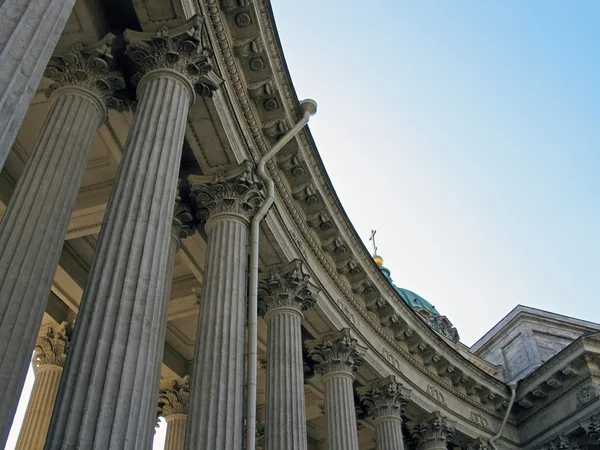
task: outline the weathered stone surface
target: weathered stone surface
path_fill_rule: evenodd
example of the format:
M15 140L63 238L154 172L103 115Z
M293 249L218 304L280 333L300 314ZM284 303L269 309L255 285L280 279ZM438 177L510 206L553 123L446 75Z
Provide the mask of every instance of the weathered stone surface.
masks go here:
M105 216L75 328L74 343L68 357L49 433L48 450L73 447L134 449L148 448L151 444L158 391L156 376L162 352L165 322L165 285L172 261L170 238L180 162L187 114L195 95L191 81L176 63L168 69L163 67L145 72L138 85L138 105ZM181 35L195 28L191 23L188 28L161 33L163 42L179 41ZM161 49L166 52L172 48L169 43ZM128 37L131 46L137 35Z
M303 316L301 311L313 305L316 288L308 283L309 276L303 273L300 260L295 260L290 264L273 270L260 279L258 291L260 310L264 315L267 325L266 408L265 447L270 449L293 450L307 449L305 401L301 327Z
M167 432L165 442L165 450L184 450L185 433L187 420L187 416L189 409L189 400L190 394L189 379L186 377L182 382L172 381L170 388L160 390L158 405L158 415L164 417L167 423Z
M454 433L454 423L439 412L435 411L422 419L412 426L411 433L413 438L417 443L417 450L439 450L447 448L447 439L451 437Z
M186 435L186 448L191 450L202 449L226 450L243 447L243 391L245 367L244 361L245 347L245 309L247 290L247 267L248 261L247 246L249 221L262 199L260 191L261 185L253 180L250 164L243 164L225 173L212 177L192 176L188 178L191 190L190 196L196 208L196 215L205 222L204 227L207 237L207 249L195 353L195 367L192 375L190 411ZM215 415L206 411L220 411Z
M106 99L111 97L114 90L122 86L122 77L109 69L110 55L104 44L91 47L74 49L67 57L53 59L53 67L62 74L68 72L72 61L78 61L80 77L61 77L60 87L52 90L50 98L51 107L34 148L16 187L0 225L0 338L4 344L0 349L0 444L5 440L16 408L21 388L24 382L31 353L42 318L58 263L72 209L75 203L96 130L106 118ZM85 77L90 83L85 85L70 84L74 79Z
M403 450L404 446L402 431L402 413L410 398L410 391L404 387L396 377L392 376L376 382L370 387L361 388L358 391L361 402L367 413L374 421L376 429L377 450Z
M64 323L54 328L49 327L46 333L37 339L33 363L35 370L35 380L15 449L20 450L43 450L56 397L69 343L70 326Z
M362 364L362 354L367 350L350 336L350 330L346 328L311 341L306 341L310 356L316 363L315 370L321 374L325 389L326 440L329 450L358 450L358 440L353 388L354 377L352 373L358 365Z
M0 149L0 170L4 163L43 75L45 69L64 28L76 0L5 0L0 3Z

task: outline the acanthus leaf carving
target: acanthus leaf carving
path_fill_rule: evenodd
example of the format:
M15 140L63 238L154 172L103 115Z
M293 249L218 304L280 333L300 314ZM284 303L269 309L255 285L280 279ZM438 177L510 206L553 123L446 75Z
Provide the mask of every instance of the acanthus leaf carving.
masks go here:
M48 327L46 334L37 338L36 343L34 357L34 365L36 368L43 365L51 365L64 367L67 353L70 343L70 338L71 328L65 321L57 327Z
M447 443L447 439L453 436L455 428L454 422L449 420L439 412L435 411L422 419L418 422L412 424L411 435L417 442L417 450L426 450L436 448L446 448Z
M371 387L358 388L358 392L361 402L365 409L368 415L374 419L387 416L393 416L401 418L405 407L410 399L411 391L405 388L397 377L393 376L374 382Z
M351 336L349 327L342 330L327 334L317 339L305 341L308 351L309 356L315 361L315 371L322 375L333 372L342 372L351 373L357 369L363 362L363 355L367 349L361 345Z
M190 392L189 377L185 376L181 382L174 380L171 382L169 387L160 391L158 400L157 415L164 417L175 414L183 414L187 415L189 410L189 400Z
M315 295L319 290L317 287L310 283L308 274L304 273L301 260L296 259L289 264L272 269L269 274L264 274L260 277L258 289L259 305L260 314L264 315L273 310L279 308L291 308L301 311L306 310L313 306L316 301Z

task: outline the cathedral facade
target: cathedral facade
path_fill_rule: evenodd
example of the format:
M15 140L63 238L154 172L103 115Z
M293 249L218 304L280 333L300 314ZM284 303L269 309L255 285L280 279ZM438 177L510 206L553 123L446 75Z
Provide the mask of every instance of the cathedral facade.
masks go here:
M151 449L157 417L166 418L168 450L227 450L263 448L268 450L535 449L594 449L600 445L600 325L520 305L470 348L464 345L451 321L417 293L396 285L381 256L366 249L341 206L306 124L317 111L316 102L298 100L286 65L269 0L5 0L0 3L0 445L5 446L29 365L34 365L35 382L17 444L19 450Z

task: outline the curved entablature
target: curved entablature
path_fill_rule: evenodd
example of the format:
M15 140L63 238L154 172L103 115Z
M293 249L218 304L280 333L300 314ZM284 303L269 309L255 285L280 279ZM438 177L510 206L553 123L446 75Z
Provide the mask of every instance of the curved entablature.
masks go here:
M430 388L422 388L434 400L436 390L456 396L491 417L502 419L508 402L508 387L482 365L478 366L465 359L451 341L442 337L407 303L379 269L365 248L345 213L330 182L310 133L306 130L280 152L275 163L269 163L268 169L275 182L278 196L274 207L293 221L294 229L288 231L290 238L312 254L311 260L319 263L310 270L324 272L337 290L343 303L387 345L378 351L394 368L407 364L431 382ZM270 6L265 0L242 5L237 2L219 2L208 0L201 5L210 25L209 34L215 43L215 54L227 85L237 100L241 114L253 143L254 158L259 158L299 117L298 101L293 89L277 36Z

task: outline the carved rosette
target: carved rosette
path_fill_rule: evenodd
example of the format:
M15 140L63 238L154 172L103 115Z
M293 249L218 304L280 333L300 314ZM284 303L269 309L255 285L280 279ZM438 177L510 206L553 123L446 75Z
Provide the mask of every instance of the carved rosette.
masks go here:
M280 308L290 308L300 311L306 310L313 306L316 301L314 294L318 292L318 288L310 283L308 274L303 273L301 260L295 260L284 266L273 269L269 274L264 274L259 281L258 291L259 305L259 312L264 315L273 310Z
M358 344L357 340L351 337L349 327L342 330L325 335L318 339L305 341L310 356L315 362L315 371L322 375L335 372L353 373L363 362L363 356L367 349Z
M174 29L164 26L156 33L143 33L127 30L125 36L127 43L126 55L135 63L135 72L131 79L133 84L138 84L145 75L153 71L163 69L169 69L177 72L190 82L196 92L201 96L210 97L222 81L214 72L209 60L213 55L205 29L204 21L200 16L195 16L182 26Z
M181 240L193 235L194 234L192 210L191 210L190 206L182 202L181 198L178 195L176 198L173 218L172 220L171 237L177 248L181 245Z
M171 382L170 387L165 389L161 389L159 394L157 415L167 418L165 417L175 414L180 414L187 415L189 408L189 401L190 393L189 378L185 377L181 382L175 380Z
M80 43L74 44L69 52L61 56L56 56L51 59L45 71L44 75L54 81L44 92L49 99L52 94L61 88L70 87L79 87L97 96L105 107L122 111L125 105L122 98L115 97L115 93L125 88L126 84L121 73L114 70L115 65L112 53L112 42L115 35L109 34L99 43L85 47Z
M67 352L70 342L70 327L65 321L55 328L49 326L46 334L37 338L34 356L34 366L37 368L43 365L51 365L64 367Z
M598 442L600 442L600 414L595 414L590 417L590 419L580 423L580 426L585 432L589 437L594 439Z
M454 423L437 411L430 414L424 418L412 428L411 433L413 438L417 443L417 450L425 450L446 448L448 438L452 437L455 428Z
M253 217L264 199L264 195L262 191L262 183L255 180L252 169L252 165L248 160L240 165L226 172L222 172L212 176L200 176L192 175L187 178L190 189L190 196L196 216L201 223L205 223L211 218L221 214L236 215L248 221Z
M405 388L396 376L390 376L382 380L377 381L369 388L362 388L358 389L360 400L366 411L368 416L375 420L379 418L393 416L401 419L402 413L410 398L411 391Z

